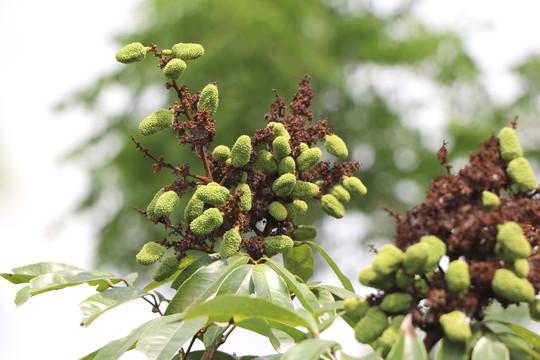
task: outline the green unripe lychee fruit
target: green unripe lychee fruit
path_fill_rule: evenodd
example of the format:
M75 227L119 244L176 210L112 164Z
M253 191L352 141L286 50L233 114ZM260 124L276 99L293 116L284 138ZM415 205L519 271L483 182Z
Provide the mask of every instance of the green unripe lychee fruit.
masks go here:
M351 193L356 194L362 196L366 194L367 193L367 189L365 185L361 182L361 180L356 177L353 176L349 177L345 176L342 180L344 188L347 190Z
M163 246L154 242L147 242L142 248L136 256L136 260L138 264L145 265L150 265L154 263L160 259L164 254L167 249Z
M348 150L346 145L344 141L338 136L334 134L326 137L324 146L326 151L330 154L342 159L345 159L348 155Z
M509 127L506 127L501 130L499 134L500 152L503 159L507 161L510 161L516 158L523 156L523 152L519 141L516 134L515 130Z
M287 196L291 194L294 188L296 181L296 176L289 173L287 173L282 175L273 182L272 188L273 192L279 197L283 197Z
M425 266L428 259L430 250L430 246L425 242L419 242L412 245L405 251L403 261L403 265L406 272L410 274L414 274L423 272Z
M310 148L298 156L296 160L297 164L297 168L299 172L307 172L317 164L322 156L322 151L318 148Z
M256 166L266 174L270 174L278 172L278 164L276 160L273 156L268 150L262 149L257 154Z
M394 278L395 282L397 288L402 289L404 289L408 287L414 283L415 279L415 275L413 273L412 275L407 273L401 268L396 271Z
M327 214L338 219L342 218L345 214L345 209L341 203L331 194L324 194L321 199L321 209Z
M446 272L445 277L448 287L451 291L458 292L458 293L469 288L471 282L469 270L469 266L467 262L458 260L455 260L449 263L448 268Z
M470 327L469 322L466 316L463 312L457 310L446 314L441 315L439 321L447 339L451 341L460 342L467 341L471 337L472 333Z
M282 253L292 248L294 244L293 240L289 237L285 235L277 235L275 236L271 236L265 237L263 241L264 247L264 252L268 257L272 257L277 254Z
M498 196L495 194L486 190L484 190L482 194L482 201L483 205L486 210L487 211L491 211L492 209L500 204L500 200Z
M497 241L502 247L502 254L505 259L511 261L522 258L528 258L531 253L531 246L525 237L519 224L512 221L508 221L502 225L498 225Z
M300 143L300 151L303 152L309 149L310 148L309 145L308 145L305 143Z
M231 153L232 163L234 167L239 168L245 165L249 162L251 154L252 149L251 142L251 138L246 135L241 135L236 141L232 148Z
M284 158L290 154L291 150L291 148L288 140L289 139L284 136L277 136L273 141L273 152L274 158L275 156L277 160L280 160Z
M375 306L368 309L366 313L358 322L355 327L355 336L358 341L362 343L366 344L370 343L380 337L383 332L388 326L388 317L379 307Z
M423 273L428 273L434 271L438 266L442 257L446 254L446 244L441 240L437 237L432 235L426 235L421 237L420 241L429 245L430 250L428 253L428 258L423 269Z
M191 222L192 221L203 213L204 209L204 202L201 200L195 195L193 195L186 206L184 210L184 217L187 222Z
M386 295L380 305L380 308L385 312L389 314L395 314L403 312L408 309L411 305L412 297L410 294L400 293L392 293L387 295Z
M274 132L272 137L270 139L274 139L279 136L283 136L287 139L290 139L290 135L282 123L274 122L269 122L267 126L267 128L273 128Z
M536 299L535 300L529 303L529 311L530 317L532 320L540 322L540 300Z
M279 175L284 175L282 174L288 173L295 174L296 167L296 163L294 159L290 156L287 156L280 161L278 167L278 171Z
M156 216L154 212L155 204L156 203L158 198L164 193L164 188L161 188L154 196L153 198L147 207L146 212L149 217L153 219L157 218L159 216Z
M229 158L230 158L231 151L230 151L229 147L228 147L224 145L220 145L216 147L212 153L212 155L213 159L217 162L224 162Z
M174 119L172 111L168 109L160 109L146 117L139 125L139 131L142 135L147 136L154 134L162 130L172 127L173 119Z
M346 203L349 202L351 197L349 192L348 192L342 185L338 184L333 186L328 189L328 193L332 195L342 203Z
M157 199L153 212L158 218L171 213L176 209L180 203L180 198L175 191L166 191Z
M285 220L287 217L287 211L284 205L281 203L277 201L273 201L269 206L269 214L276 219L276 220L281 221Z
M295 197L304 199L309 198L311 198L318 194L320 190L318 186L317 185L312 183L299 180L295 183L292 194Z
M295 218L303 216L307 212L308 208L308 204L302 200L294 200L293 202L284 204L285 207L287 211L287 217L291 219L295 219Z
M202 45L195 43L177 43L172 48L172 55L176 58L184 60L193 60L198 58L204 55L204 49Z
M382 275L386 275L391 274L398 270L401 264L404 255L402 251L395 246L387 244L382 247L379 251L377 255L372 262L372 266L373 270Z
M177 271L179 267L179 260L174 256L170 256L172 257L167 257L162 259L160 264L155 271L153 275L153 281L159 282L166 279Z
M374 271L371 266L369 266L360 271L359 278L359 282L363 285L374 288L382 290L388 290L394 288L394 280L392 275L382 275Z
M535 189L536 185L535 175L527 159L523 157L519 157L509 161L506 171L510 178L517 184L519 191L527 193Z
M220 251L220 255L221 259L224 259L234 255L238 252L242 239L241 235L236 228L232 228L225 233L221 242Z
M318 231L317 228L311 225L298 225L298 227L292 231L291 236L294 240L299 241L306 241L314 239L318 235Z
M515 263L508 264L507 268L516 274L518 277L523 278L527 278L528 274L529 274L530 268L528 259L518 259L513 262Z
M218 208L209 208L203 212L200 216L193 220L190 224L190 228L193 233L199 235L205 235L210 233L218 227L222 225L223 221L223 217Z
M212 84L207 84L201 92L199 100L197 104L197 110L201 110L206 108L213 117L218 107L219 103L219 93L216 85Z
M171 59L163 69L163 72L166 77L172 80L176 80L181 77L187 67L186 63L183 60L179 59Z
M228 189L216 183L209 183L208 185L198 188L195 193L196 196L205 203L208 204L219 207L224 205L228 201L230 197L230 193Z
M241 195L240 200L240 207L241 207L243 211L247 212L251 210L252 206L252 194L248 184L244 183L240 183L236 188L236 190L240 190L244 191L243 195Z
M380 354L384 358L386 357L393 346L400 332L400 327L404 317L403 315L399 315L393 317L391 324L386 328L382 334L375 342L373 346Z
M143 60L146 56L148 49L139 42L135 42L125 46L116 53L115 57L117 61L126 64L137 62Z
M360 320L366 313L370 306L368 302L363 298L360 299L356 298L345 298L343 302L344 309L347 315L355 321Z
M496 270L491 282L492 290L499 296L513 302L529 302L533 300L536 292L530 282L526 279L520 278L511 271L510 270L501 268Z

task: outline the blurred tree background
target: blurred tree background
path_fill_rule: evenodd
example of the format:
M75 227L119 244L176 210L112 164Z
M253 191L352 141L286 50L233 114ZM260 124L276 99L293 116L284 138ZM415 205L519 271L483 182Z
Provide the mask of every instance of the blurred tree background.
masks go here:
M402 213L423 199L428 184L436 176L445 173L434 154L444 140L449 141L450 159L466 159L469 152L475 150L477 142L510 121L515 116L516 106L496 107L481 84L479 69L465 50L457 34L434 32L415 19L411 10L415 2L405 2L391 13L379 14L365 2L319 0L307 2L300 0L238 0L232 1L144 0L130 30L118 38L118 48L130 42L154 43L164 50L179 42L196 42L205 46L206 54L200 61L192 62L181 80L194 92L201 90L207 83L217 81L220 89L220 106L216 114L217 134L215 145L222 144L231 146L240 134L252 135L254 130L266 125L263 118L274 98L273 88L289 102L300 78L307 74L311 75L315 96L313 111L317 120L328 116L331 128L349 144L351 157L363 163L358 175L368 187L368 195L346 205L349 212L358 211L365 215L368 233L361 241L393 238L393 222L380 208L381 204ZM173 96L163 87L164 79L151 58L130 66L118 66L118 71L100 78L92 85L63 102L60 107L83 106L96 115L96 131L67 157L87 166L91 177L91 187L78 209L92 214L99 225L98 265L113 265L143 271L133 260L141 244L167 235L164 230L146 221L129 206L144 208L159 188L170 183L173 178L165 171L153 175L151 159L142 159L128 136L132 134L156 155L164 154L169 162L198 162L188 149L178 148L173 138L162 134L143 139L137 132L138 123L157 108L170 106ZM517 70L525 75L536 74L525 86L538 98L540 60L532 59ZM516 104L526 108L531 100L525 94ZM320 215L313 209L304 222L316 221Z

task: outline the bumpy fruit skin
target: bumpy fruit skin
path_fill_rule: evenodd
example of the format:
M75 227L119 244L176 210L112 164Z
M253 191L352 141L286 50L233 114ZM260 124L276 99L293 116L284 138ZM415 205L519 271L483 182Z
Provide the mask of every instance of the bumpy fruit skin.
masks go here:
M274 122L269 122L267 126L267 128L271 128L275 129L273 134L272 139L274 139L279 136L283 136L287 139L290 139L290 135L282 123Z
M493 291L499 296L513 302L529 302L533 300L536 292L530 282L526 279L520 278L511 271L510 270L501 268L502 269L497 269L492 279L491 284Z
M370 343L380 337L388 325L388 318L386 314L378 307L375 306L368 309L366 313L358 322L355 327L355 336L358 341L362 343L366 344Z
M271 236L264 238L263 242L264 246L264 252L268 257L272 257L280 253L282 253L290 249L294 246L294 242L289 236L283 235L277 235L275 236Z
M244 191L244 193L240 198L240 207L241 207L243 211L247 212L251 210L252 206L252 194L248 184L244 183L240 183L236 188L236 190L240 190Z
M341 203L331 194L324 194L321 199L321 209L327 214L335 218L339 219L344 217L345 213L345 209Z
M393 293L386 295L380 305L381 309L388 314L394 314L401 313L408 309L411 305L412 297L410 294L400 293Z
M372 345L380 354L384 358L386 357L394 344L399 334L400 330L401 323L403 322L404 316L402 315L398 315L393 318L391 323L378 339Z
M354 177L343 177L343 186L351 193L356 194L362 196L366 194L367 194L367 189L365 185L361 182L361 180L356 177L352 176Z
M179 266L179 260L174 256L163 258L160 264L157 268L153 275L153 280L157 282L161 281L166 279L177 271Z
M405 252L403 260L403 265L407 273L414 274L423 272L424 268L429 256L430 247L427 243L423 242L419 242L410 246Z
M145 265L150 265L154 263L160 259L164 255L166 248L154 242L147 242L142 248L136 256L136 260L138 264Z
M503 256L507 261L512 261L523 258L528 258L531 253L531 246L524 236L522 231L520 225L512 221L508 221L502 225L498 225L497 243L501 245L503 250Z
M258 152L257 157L256 163L257 167L265 173L268 174L272 174L278 172L278 164L276 160L271 153L267 150L262 149Z
M305 143L300 143L300 148L301 152L303 152L309 149L309 145L308 145Z
M142 61L146 56L147 52L147 48L143 46L140 42L135 42L125 46L117 52L115 57L117 61L126 64Z
M296 167L296 163L294 159L290 156L287 156L280 161L278 167L278 174L281 175L288 173L295 174Z
M176 58L184 60L193 60L198 58L204 55L204 49L202 45L195 43L178 43L173 46L172 51L172 55Z
M415 279L415 275L413 274L408 274L401 268L396 271L394 278L395 283L397 288L402 289L404 289L408 287L414 283Z
M157 201L157 200L164 192L164 188L161 188L154 196L152 200L147 207L146 212L149 217L154 219L157 218L156 214L154 213L155 205Z
M355 321L360 320L366 313L370 306L368 302L364 299L350 298L346 298L343 303L345 311L349 317Z
M314 239L318 235L318 231L317 228L311 225L299 225L297 228L292 231L291 235L294 240L299 241L305 241Z
M184 210L184 217L187 222L191 222L192 221L203 213L204 209L204 202L201 200L195 195L193 195Z
M273 182L272 188L273 192L279 197L283 197L287 196L291 194L294 188L296 181L296 176L292 174L288 173L283 175L282 175Z
M212 155L213 159L217 162L223 162L227 161L228 157L229 159L231 154L230 148L224 145L220 145L216 147L212 153Z
M231 153L231 157L233 166L237 168L241 167L245 165L249 162L251 154L252 149L251 142L251 138L246 135L241 135L236 141L232 148Z
M387 244L382 247L379 251L377 255L372 262L372 266L373 270L382 275L387 275L393 273L398 270L401 264L404 255L402 251L395 246Z
M342 159L345 159L348 155L348 150L346 145L344 141L338 136L334 134L326 137L325 144L324 146L326 151L330 154Z
M210 113L213 116L217 110L219 103L219 93L217 87L213 84L207 84L203 89L200 96L199 100L197 104L197 110L201 110L206 108Z
M439 320L445 334L445 337L449 339L450 341L461 342L467 341L471 336L472 334L468 320L464 313L456 310L446 314L442 315Z
M160 217L172 213L180 203L180 198L175 191L166 191L158 198L155 204L153 211L156 217Z
M220 255L221 259L224 259L234 255L238 252L242 239L242 238L237 229L234 228L227 231L223 236L220 248Z
M529 313L532 320L540 322L540 300L537 299L529 303Z
M273 152L274 158L275 156L277 160L280 160L284 158L290 154L291 150L291 148L288 140L289 139L284 136L277 136L273 141Z
M484 190L482 194L482 201L483 205L486 210L490 211L494 208L500 204L500 200L498 196L495 194L486 190Z
M372 267L368 266L363 269L359 274L359 282L363 285L374 288L382 290L388 290L394 288L394 280L392 275L382 275L374 271Z
M168 78L172 80L176 80L181 77L187 67L187 65L183 60L179 59L171 59L164 68L163 71L164 75Z
M277 201L273 201L269 206L269 211L270 215L276 219L276 220L281 221L285 220L287 217L287 210L284 205Z
M528 259L516 259L514 263L507 267L519 277L522 278L527 278L530 269Z
M447 271L445 277L448 287L451 291L460 292L469 288L471 282L468 263L463 261L455 260L449 263Z
M228 189L216 183L210 183L205 186L198 188L195 193L196 196L205 203L218 207L224 205L228 201L230 197L230 193Z
M428 253L428 258L423 269L423 272L427 273L435 270L438 266L442 257L446 254L446 244L441 240L437 237L432 235L421 236L420 242L428 244L430 249Z
M523 157L519 157L509 161L506 171L510 178L517 184L519 191L524 192L529 192L535 190L536 184L535 175L527 159Z
M312 183L299 180L297 180L293 189L292 195L295 197L304 199L311 198L318 194L320 190L318 186L317 185Z
M310 148L299 155L296 160L297 164L297 168L299 172L307 172L317 164L323 154L319 148Z
M193 233L199 235L205 235L211 233L213 230L222 225L223 221L223 217L218 208L209 208L203 212L200 216L193 220L190 224L190 228Z
M523 156L523 152L519 141L516 134L515 130L509 127L506 127L501 130L499 134L500 152L503 159L507 161L510 161L516 158Z
M160 131L171 127L173 122L173 116L172 112L168 109L160 109L146 117L139 125L139 131L142 135L147 136L154 134Z
M285 204L284 205L287 211L287 217L291 219L295 219L295 218L303 216L307 212L308 208L308 204L305 202L301 200L294 200L293 202Z
M332 195L342 203L346 203L350 201L351 197L349 192L341 185L337 184L328 189L328 193Z

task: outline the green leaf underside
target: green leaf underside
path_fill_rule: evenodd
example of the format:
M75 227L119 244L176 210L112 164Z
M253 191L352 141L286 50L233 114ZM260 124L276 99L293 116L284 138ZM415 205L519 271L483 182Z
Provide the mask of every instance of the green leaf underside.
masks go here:
M210 321L229 319L233 319L236 323L247 319L255 318L280 322L294 326L302 326L310 330L313 334L317 334L318 330L316 322L312 315L300 309L293 311L273 303L261 298L255 298L243 295L222 295L196 307L184 315L184 319L190 319L202 316L208 316Z
M512 360L515 356L511 352L518 352L522 354L527 357L531 357L534 359L540 359L540 354L532 349L532 344L527 340L521 336L513 333L497 333L498 338L504 342L507 346L510 352L510 357Z
M113 288L93 295L84 300L79 306L83 314L83 318L80 325L87 327L98 317L107 311L117 306L132 300L133 300L149 294L148 293L131 287L122 287L118 288Z
M332 347L340 347L336 342L332 341L317 339L308 339L299 343L288 350L283 356L283 360L318 360L322 354L328 351Z
M429 355L429 360L468 360L469 356L467 347L465 343L457 342L453 342L443 338L440 343L435 346L432 351ZM483 360L488 360L487 358Z
M30 288L29 286L26 286L17 291L14 302L15 302L16 306L19 306L23 304L31 297Z
M314 268L314 255L312 250L307 243L299 246L295 246L284 253L283 254L283 259L284 267L292 273L298 276L305 282L309 280L313 274Z
M203 335L202 340L206 350L212 347L220 336L227 330L228 326L219 326L215 324L212 325L208 326L206 330ZM191 359L191 355L190 353L190 357Z
M533 349L537 352L540 352L540 335L537 334L519 325L501 321L489 320L505 326L513 331L527 340L533 345Z
M292 274L280 264L273 260L268 258L263 258L268 261L285 281L289 287L296 296L300 302L305 308L311 312L318 310L320 306L316 297L304 283L297 281L293 274Z
M167 315L188 311L194 307L202 303L209 298L214 295L225 278L236 268L247 263L249 259L246 255L239 255L227 259L215 261L209 265L201 267L197 270L187 279L182 283L174 297L171 300L164 314Z
M331 326L336 316L336 304L332 295L328 290L322 289L316 289L316 294L322 309L327 310L325 311L318 310L314 315L318 317L320 322L319 326L319 330L321 332Z
M13 274L4 273L0 275L7 280L15 284L26 283L32 279L38 276L53 272L65 270L83 270L79 268L72 265L60 263L48 262L41 262L12 269Z
M268 338L270 342L276 351L280 351L281 345L286 344L293 343L294 341L291 337L286 334L279 331L273 331L266 320L253 318L245 320L235 323L236 326L249 330ZM277 337L280 336L280 338Z
M199 269L216 261L219 260L219 256L216 253L211 255L202 256L197 259L191 263L176 277L171 286L171 288L178 290L178 289L183 283L185 281Z
M271 302L289 309L289 310L293 310L294 306L288 291L287 285L283 279L272 268L265 264L257 264L253 269L252 280L254 284L255 295Z
M355 293L335 286L327 285L320 285L319 288L325 289L331 292L332 294L341 299L351 298L355 298L359 299L363 297Z
M510 360L510 355L508 349L505 344L499 341L498 341L485 336L480 338L474 347L471 356L471 360L484 360L488 359L493 360Z
M417 337L413 337L404 333L403 331L400 331L400 334L394 345L388 354L385 360L408 360L412 359L419 360L427 360L428 358L427 352L421 339Z
M343 353L344 352L339 352L341 360L380 360L380 359L379 355L375 352L368 355L364 357L360 358L356 358Z
M252 272L254 266L249 264L245 264L240 266L236 268L224 279L217 292L216 296L227 294L249 295L254 293L254 288L252 280Z
M312 241L304 242L312 246L319 252L329 265L332 269L342 284L345 289L349 291L354 293L354 289L350 281L341 271L337 265L323 249L316 243Z

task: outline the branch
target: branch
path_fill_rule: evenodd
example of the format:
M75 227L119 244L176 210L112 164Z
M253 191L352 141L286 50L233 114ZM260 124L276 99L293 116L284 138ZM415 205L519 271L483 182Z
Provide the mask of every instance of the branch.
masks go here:
M212 359L219 346L226 342L227 339L232 332L232 331L237 327L233 325L226 333L217 340L211 348L205 351L201 358L201 360L207 360Z

